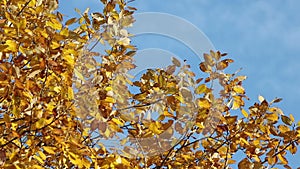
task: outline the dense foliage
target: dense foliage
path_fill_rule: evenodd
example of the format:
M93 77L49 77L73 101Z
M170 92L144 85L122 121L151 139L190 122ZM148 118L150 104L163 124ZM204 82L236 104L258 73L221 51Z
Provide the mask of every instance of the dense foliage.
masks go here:
M275 104L282 99L268 101L260 96L259 101L248 108L245 107L246 95L242 84L246 77L223 72L233 61L218 51L212 51L208 54L204 54L204 62L199 63L199 68L203 73L200 78L192 72L190 66L173 58L173 64L165 68L149 70L141 76L139 81L133 81L128 71L135 68L133 57L137 48L130 43L130 35L126 29L134 23L133 13L136 9L122 0L101 0L98 5L104 10L97 13L81 12L77 10L79 17L65 20L64 15L57 11L58 1L52 0L0 0L0 165L5 168L179 168L226 168L236 165L240 168L262 168L282 165L286 168L290 168L286 153L296 154L300 136L299 123L295 125L293 116L284 114ZM94 52L94 45L98 43L110 45L105 54ZM110 139L118 140L120 145L111 148L106 146ZM215 83L219 83L221 90L216 94L213 89ZM132 87L137 88L139 92L133 93ZM233 157L237 152L240 157Z

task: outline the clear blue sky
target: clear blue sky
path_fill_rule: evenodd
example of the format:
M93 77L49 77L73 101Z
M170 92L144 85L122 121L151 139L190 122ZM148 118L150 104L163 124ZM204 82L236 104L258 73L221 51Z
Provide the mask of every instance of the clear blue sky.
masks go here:
M222 52L227 52L235 61L231 70L236 70L242 67L241 73L249 77L245 82L246 93L252 100L252 102L257 101L257 95L263 95L267 100L271 100L276 97L283 97L283 102L277 105L283 109L286 114L293 114L297 122L300 120L300 113L299 109L300 101L300 77L298 74L300 70L300 12L299 14L300 1L296 0L290 0L282 1L278 0L266 1L261 0L243 1L233 0L229 2L220 0L138 0L131 4L139 10L136 12L160 12L169 13L183 18L196 25L199 29L203 31L212 42L216 49ZM74 0L76 1L61 0L61 9L71 16L76 14L73 9L76 7L83 10L87 7L91 7L92 11L101 10L97 0L86 1ZM294 167L299 167L300 163L297 158L300 158L300 152L293 157L291 162ZM161 44L156 41L156 43L148 45L148 47L156 47ZM173 52L177 54L186 54L184 53L176 53L176 49L173 51L166 47L169 52Z

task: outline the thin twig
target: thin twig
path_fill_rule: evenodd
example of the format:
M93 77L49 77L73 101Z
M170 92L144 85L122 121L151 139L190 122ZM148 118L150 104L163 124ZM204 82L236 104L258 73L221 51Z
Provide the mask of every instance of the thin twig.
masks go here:
M277 156L277 155L282 153L283 152L292 144L300 140L300 138L297 139L290 142L282 149L273 155L271 156L273 157ZM267 162L267 159L266 159L260 164L263 164Z
M16 16L17 17L20 15L29 4L31 1L32 0L28 0L30 1L26 2L22 9L20 10ZM10 28L12 24L12 21L9 26Z

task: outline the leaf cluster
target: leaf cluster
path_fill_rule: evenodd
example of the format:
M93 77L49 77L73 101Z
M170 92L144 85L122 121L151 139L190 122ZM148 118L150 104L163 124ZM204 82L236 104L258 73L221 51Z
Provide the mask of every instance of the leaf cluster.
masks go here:
M190 66L174 58L171 65L165 68L147 70L137 81L133 81L128 71L135 68L133 57L137 49L130 42L131 34L126 31L134 22L133 14L136 9L123 0L101 0L104 10L90 14L88 9L83 12L76 10L79 16L65 20L65 16L57 11L58 0L1 0L0 5L0 164L3 168L127 168L228 168L236 164L241 168L253 168L257 169L281 165L290 168L286 154L296 154L300 136L300 124L295 124L294 116L284 114L282 110L274 105L282 99L268 101L260 96L259 101L246 109L245 102L249 99L242 84L246 77L223 72L232 63L232 59L226 58L226 54L218 51L212 51L208 54L204 54L204 61L199 64L199 69L206 74L197 79ZM98 42L109 47L104 53L93 52ZM110 147L103 143L118 139L118 146ZM216 83L222 87L220 93L214 93ZM244 154L243 158L233 157L238 153ZM133 92L131 88L135 88L137 92Z

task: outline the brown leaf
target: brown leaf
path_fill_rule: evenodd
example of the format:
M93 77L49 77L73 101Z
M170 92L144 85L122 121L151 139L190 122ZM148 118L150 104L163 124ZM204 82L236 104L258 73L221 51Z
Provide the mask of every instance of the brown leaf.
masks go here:
M89 127L91 127L91 131L95 131L98 127L99 125L99 121L95 119L91 122L91 126Z
M282 122L286 124L287 125L291 126L293 122L292 121L290 118L284 115L281 115Z
M245 169L252 168L253 164L246 158L243 159L243 160L239 162L238 167L240 169Z
M3 166L5 164L6 160L6 151L4 149L0 149L0 166Z

